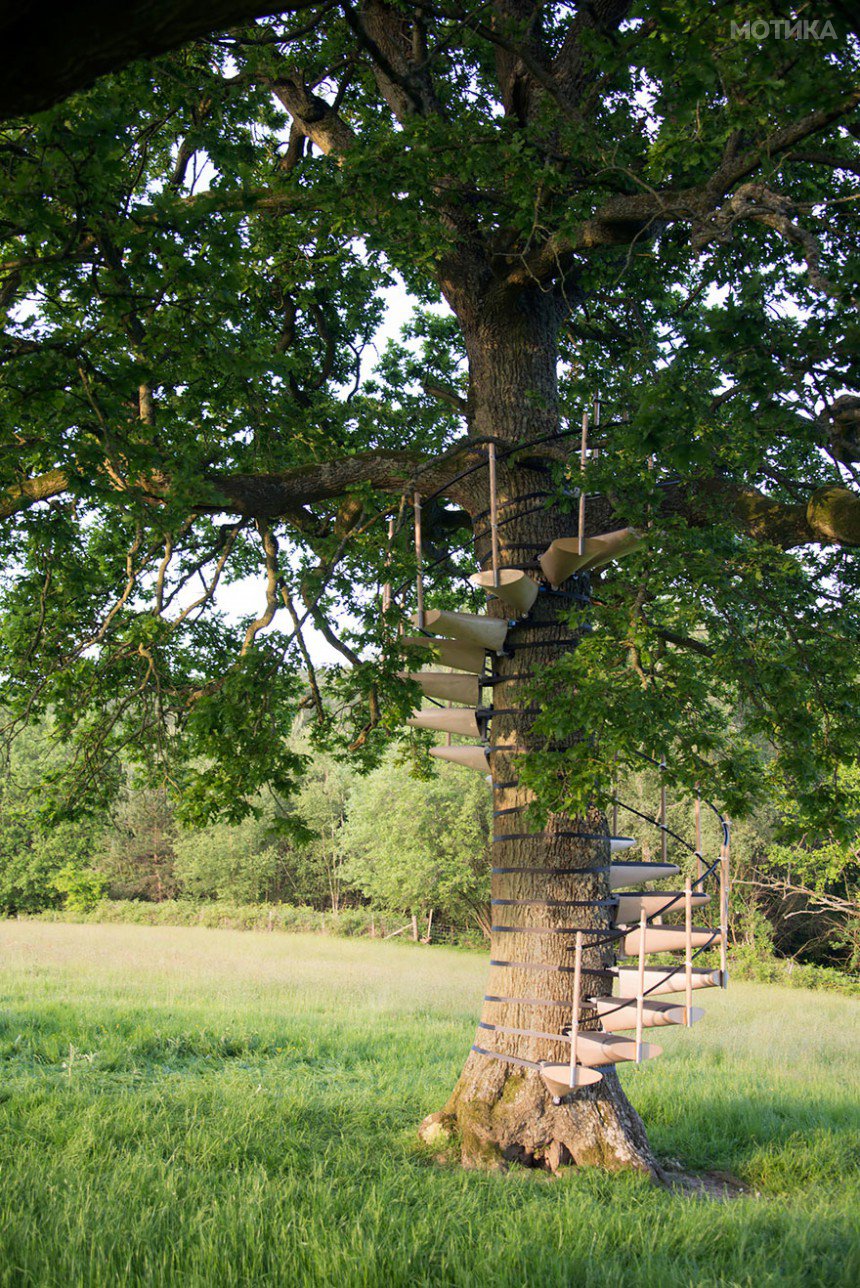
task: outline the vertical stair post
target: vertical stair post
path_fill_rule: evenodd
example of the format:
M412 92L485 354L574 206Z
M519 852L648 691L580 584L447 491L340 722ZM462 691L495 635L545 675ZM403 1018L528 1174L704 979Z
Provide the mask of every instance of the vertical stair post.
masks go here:
M424 628L423 562L421 499L419 492L415 491L413 495L415 535L416 572L416 621L419 631Z
M385 561L386 569L390 566L391 560L391 548L395 532L395 516L389 516L387 534L387 548ZM382 589L382 610L383 614L387 613L391 606L391 581L387 579Z
M619 809L617 791L618 791L617 772L618 753L616 752L614 758L614 780L612 786L612 837L618 836L618 813Z
M727 988L728 982L727 953L729 909L729 873L730 851L730 821L727 816L726 821L726 838L721 849L720 864L720 921L721 945L720 985L723 989Z
M697 883L701 882L703 871L701 818L701 795L700 786L697 782L696 787L696 795L694 805L695 829L695 842L697 869Z
M585 515L586 507L585 476L588 428L589 420L587 409L582 417L581 454L580 458L581 472L578 523L578 553L581 558L585 551Z
M576 1051L578 1037L581 991L582 941L582 932L577 930L575 941L574 974L574 982L572 1012L570 1035L571 1048L570 1059L569 1084L572 1088L577 1087L577 1074Z
M666 829L667 819L667 798L665 780L665 776L666 764L665 757L661 757L660 765L661 779L660 804L661 842L661 859L662 863L667 864L668 838Z
M489 474L490 516L493 587L499 587L499 549L497 503L496 466L496 448L494 442L490 442L488 446Z
M692 887L691 880L688 876L685 883L685 1025L689 1028L692 1024Z
M636 1064L641 1063L643 1055L644 992L645 970L645 940L647 924L647 917L644 905L643 904L640 920L640 936L638 970L638 979L636 1005Z

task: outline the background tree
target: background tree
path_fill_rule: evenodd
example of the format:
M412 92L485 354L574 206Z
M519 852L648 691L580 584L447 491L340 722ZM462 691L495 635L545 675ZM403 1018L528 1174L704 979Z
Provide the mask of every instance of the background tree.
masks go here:
M723 10L701 0L556 6L518 0L436 6L366 0L359 8L321 3L146 63L2 134L3 469L3 693L10 732L50 710L74 754L42 798L46 820L114 793L120 753L176 797L181 820L242 819L264 785L286 800L302 768L288 735L300 705L315 707L328 742L374 764L410 706L395 629L399 609L380 613L377 585L410 577L408 532L387 543L385 520L414 489L425 495L429 545L444 554L428 591L437 604L470 603L457 578L487 558L485 442L499 446L504 563L527 567L544 544L571 531L578 477L570 428L599 387L604 403L600 457L588 471L591 531L635 523L650 536L645 554L598 578L587 613L572 612L549 634L550 600L512 638L528 645L534 688L499 684L494 736L535 750L523 769L557 830L595 831L615 756L625 768L639 747L665 751L680 785L702 780L737 813L763 792L786 792L808 825L847 827L849 780L834 781L832 768L855 758L858 499L855 182L858 171L856 42L834 7L825 40L735 39L729 22L760 18L753 5ZM466 1160L656 1166L643 1132L612 1074L569 1106L552 1107L538 1080L474 1053L435 1131L459 1131ZM369 348L385 310L379 291L399 280L417 301L406 344L392 344L372 372ZM608 846L539 838L505 846L512 865L543 868L606 856ZM344 656L331 709L323 707L301 632L311 620ZM219 588L261 568L262 607L238 629L219 607ZM514 974L494 978L493 993L530 995ZM518 768L499 754L493 767L509 782ZM512 788L495 794L498 809L523 800ZM742 709L744 733L724 718Z
M250 817L237 824L220 823L212 825L204 831L190 830L178 832L175 843L175 874L182 888L189 896L207 899L223 899L241 903L252 903L270 898L283 888L282 870L285 862L280 849L274 842L266 820Z
M299 850L302 862L303 886L311 882L316 895L314 903L327 902L335 914L339 911L345 878L344 865L347 856L344 843L344 834L350 793L355 776L350 766L324 754L318 754L311 759L300 790L295 799L296 809L310 836Z
M0 782L0 908L5 915L27 914L60 904L63 900L55 879L63 868L88 872L105 830L105 820L94 821L90 818L62 819L47 827L34 804L46 780L60 771L68 753L50 737L50 726L25 729L7 753Z
M435 913L444 921L461 923L472 918L486 928L489 903L488 844L491 831L490 802L485 783L447 764L430 780L414 776L406 764L389 759L356 786L342 843L347 857L343 877L360 890L372 905L385 912L427 921Z
M159 901L175 897L178 889L174 865L175 828L170 798L165 788L135 787L133 779L128 779L110 814L110 825L105 828L103 839L94 851L96 865L105 878L111 895L115 899L144 899Z

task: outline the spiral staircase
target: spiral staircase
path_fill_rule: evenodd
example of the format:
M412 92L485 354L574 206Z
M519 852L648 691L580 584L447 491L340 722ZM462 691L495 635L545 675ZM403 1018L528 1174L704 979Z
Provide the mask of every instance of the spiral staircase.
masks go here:
M662 1047L644 1039L644 1031L671 1025L690 1026L705 1014L693 1004L693 992L728 983L726 952L729 876L729 824L714 805L698 796L694 803L695 840L688 840L667 824L667 765L646 756L661 776L660 807L654 819L616 797L613 806L607 898L595 900L569 899L506 899L505 876L516 869L493 867L492 898L493 922L510 908L526 905L579 908L600 903L604 914L599 925L580 925L555 931L568 938L573 965L559 968L561 980L574 976L570 996L540 1003L558 1012L556 1031L522 1030L483 1022L480 1029L493 1033L493 1047L472 1046L481 1056L538 1069L555 1101L601 1079L600 1067L659 1057ZM494 711L492 698L482 703L483 692L493 693L494 659L503 652L510 629L527 620L540 594L553 593L571 578L581 578L587 591L587 574L640 548L642 537L630 527L585 537L585 494L581 491L578 535L553 541L539 558L540 582L528 570L500 567L493 444L489 451L492 569L475 573L469 581L505 606L507 618L424 608L421 568L420 497L415 497L418 609L412 620L416 633L401 638L401 645L427 651L431 668L400 673L420 686L425 699L440 705L418 711L407 722L413 727L447 735L447 744L430 748L431 756L482 772L497 787L493 777L494 752L500 748L510 755L522 750L507 744L494 746L490 734ZM617 834L620 811L659 834L661 862L614 858L642 843L633 836ZM558 1042L571 1051L567 1063L526 1059L503 1050L507 1035L532 1038L558 1052ZM696 875L685 880L683 889L648 889L655 883L679 876L681 868L667 859L669 840L694 858ZM711 810L718 827L718 854L709 860L702 851L702 809ZM583 950L597 947L613 950L617 964L599 972L583 968ZM546 927L502 921L493 925L493 934L546 934ZM719 926L693 926L693 913L716 902ZM613 979L615 991L590 993L582 977L596 974L602 982ZM720 968L700 964L702 956L719 947ZM683 913L683 924L663 924L664 916ZM648 961L654 954L670 955L671 966ZM486 1001L522 1001L526 999L487 997ZM452 744L452 736L473 741ZM572 878L583 869L569 869ZM434 662L448 670L431 669ZM588 922L586 911L577 920Z

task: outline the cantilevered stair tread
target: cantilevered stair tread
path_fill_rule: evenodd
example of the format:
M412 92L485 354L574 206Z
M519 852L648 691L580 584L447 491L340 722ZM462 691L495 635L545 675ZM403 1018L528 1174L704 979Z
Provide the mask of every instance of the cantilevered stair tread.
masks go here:
M425 696L441 700L457 702L476 708L480 701L480 688L477 678L466 674L458 674L442 671L422 671L420 672L399 672L399 678L413 680L419 684Z
M580 555L578 537L560 538L552 542L540 559L541 570L554 587L561 585L566 579L576 573L587 571L624 556L642 544L642 537L635 529L626 528L596 536L586 538L583 544L583 551Z
M681 926L649 926L645 928L644 949L645 953L665 952L683 950L687 942L685 928ZM719 929L697 928L691 930L691 944L694 949L720 945L721 933ZM625 935L620 951L626 955L637 956L640 951L641 928L638 927Z
M629 1001L623 998L608 996L589 999L589 1005L596 1009L605 1032L613 1033L625 1030L635 1029L637 1024L637 1006L635 1000ZM654 1001L647 997L643 1003L643 1026L654 1027L670 1025L684 1025L686 1021L686 1009L683 1004ZM691 1021L696 1022L705 1016L702 1008L691 1008Z
M611 864L610 873L610 889L614 891L632 885L642 884L651 881L661 880L678 875L681 869L677 866L672 864L651 863L619 862Z
M514 569L503 569L498 572L498 584L494 584L494 575L492 571L486 571L473 574L469 579L470 583L477 588L482 589L495 596L508 605L518 614L525 614L531 609L539 593L539 586L526 572Z
M486 750L483 746L447 746L431 748L429 754L433 757L451 762L461 766L478 770L487 773L489 769L489 761Z
M614 836L610 838L610 846L612 854L630 848L638 844L637 838L622 836Z
M482 730L478 721L475 709L451 708L450 709L422 711L407 720L407 724L413 727L439 732L446 732L461 736L481 738Z
M460 613L434 609L426 611L424 615L423 628L432 634L448 637L489 650L498 652L503 648L509 625L506 620L480 615ZM412 620L417 626L417 620L413 616Z
M578 1063L588 1067L599 1067L611 1064L637 1060L637 1046L636 1041L609 1033L582 1032L577 1035L576 1044L576 1059ZM655 1058L663 1052L661 1047L651 1043L642 1043L641 1059Z
M666 994L684 992L686 985L686 969L681 966L677 968L652 967L645 970L643 987L646 994L650 997ZM619 983L619 997L624 998L635 998L639 988L639 973L636 967L623 967L616 970ZM720 971L708 968L693 967L691 973L691 981L693 989L720 986Z
M614 923L618 925L639 922L643 909L648 919L654 917L670 913L684 912L685 904L685 895L683 891L637 894L623 894L618 896L618 903L613 916ZM695 892L690 899L692 907L697 908L706 905L711 898L707 893Z
M557 1098L561 1098L580 1088L598 1083L603 1076L596 1070L579 1064L576 1068L576 1086L571 1085L571 1073L569 1064L543 1064L541 1071L541 1075L550 1093Z
M483 672L486 658L486 649L481 645L472 644L458 640L438 639L427 636L403 636L400 641L401 646L420 648L427 650L435 661L445 666L479 675Z

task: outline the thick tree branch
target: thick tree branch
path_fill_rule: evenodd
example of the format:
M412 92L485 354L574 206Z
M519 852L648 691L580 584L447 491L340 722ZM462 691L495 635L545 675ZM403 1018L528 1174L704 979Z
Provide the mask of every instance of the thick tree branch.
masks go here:
M758 145L739 154L730 153L710 178L700 184L683 189L653 189L611 197L571 233L553 235L528 255L513 261L506 284L518 288L559 278L567 270L571 257L584 251L628 245L670 223L687 223L704 232L712 223L721 201L733 187L765 163L777 159L807 138L820 132L852 112L860 101L860 89L856 89L828 108L822 108L771 134Z
M8 518L21 511L25 510L38 501L47 500L64 493L69 490L69 476L65 470L59 468L48 471L44 474L9 487L0 495L0 519Z
M4 0L0 4L0 33L6 54L0 92L0 119L37 112L86 87L103 74L117 71L135 59L157 55L196 37L259 17L304 10L313 7L317 0L128 0L120 5L111 0L70 0L62 5Z
M264 521L281 518L307 530L310 517L304 506L345 497L353 488L365 485L393 495L416 489L426 496L441 489L447 497L469 507L465 487L458 481L450 482L467 466L484 460L467 440L461 440L447 453L432 460L408 451L378 451L300 467L274 474L208 475L202 484L198 512L232 512ZM804 502L786 503L747 486L717 476L670 486L661 491L661 511L684 518L692 527L708 526L716 510L732 516L739 532L788 549L809 544L860 546L860 494L842 486L823 486L814 490ZM7 518L37 503L68 491L70 484L66 471L56 469L12 486L0 495L0 519ZM605 531L623 520L607 497L594 498L590 511L594 531ZM161 476L152 491L152 500L162 500L169 483Z
M342 156L355 141L355 134L328 102L307 87L300 76L267 79L261 78L261 83L267 84L291 116L294 127L299 130L326 155Z

